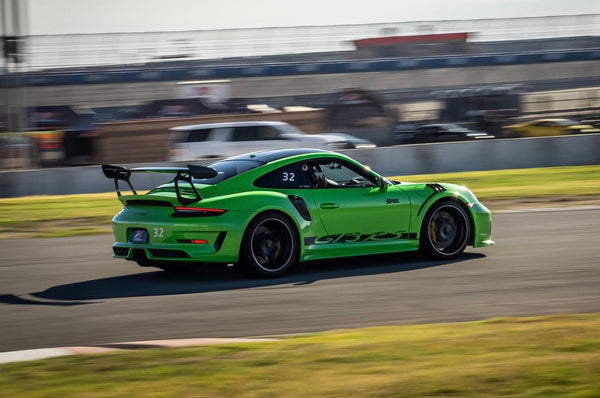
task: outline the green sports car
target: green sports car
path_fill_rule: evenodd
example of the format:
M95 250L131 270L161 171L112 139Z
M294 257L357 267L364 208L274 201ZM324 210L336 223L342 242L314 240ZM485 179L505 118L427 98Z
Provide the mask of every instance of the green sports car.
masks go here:
M115 242L113 247L114 257L135 261L140 265L170 269L181 265L209 263L230 263L246 274L262 277L274 277L284 274L298 262L342 257L419 250L434 259L452 259L462 254L468 244L474 247L491 246L491 213L466 187L442 183L410 183L390 181L349 157L335 152L311 149L289 149L252 153L221 160L207 167L192 165L182 168L131 168L108 165L102 166L105 176L114 180L117 193L124 207L113 219ZM133 172L162 172L176 175L171 181L142 194L137 194L129 180ZM121 195L119 181L126 181L133 195Z

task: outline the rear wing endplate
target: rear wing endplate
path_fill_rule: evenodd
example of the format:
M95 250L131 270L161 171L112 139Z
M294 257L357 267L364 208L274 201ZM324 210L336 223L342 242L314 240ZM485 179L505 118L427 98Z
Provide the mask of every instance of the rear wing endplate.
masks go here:
M126 182L135 196L137 193L130 181L131 174L134 172L145 172L168 173L177 174L173 180L175 187L176 193L178 201L184 206L202 199L192 181L193 178L199 179L212 178L218 175L217 170L209 167L193 165L188 165L187 168L167 167L153 167L129 168L113 165L102 165L102 171L107 178L114 180L115 188L118 196L122 196L119 185L119 180ZM195 198L187 198L182 195L179 186L179 182L185 182L189 183L194 193Z

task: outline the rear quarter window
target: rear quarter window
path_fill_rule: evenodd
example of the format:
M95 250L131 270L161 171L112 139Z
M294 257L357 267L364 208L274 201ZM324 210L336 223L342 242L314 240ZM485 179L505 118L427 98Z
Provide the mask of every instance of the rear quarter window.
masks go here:
M302 171L302 163L294 163L296 164L287 165L272 171L258 178L254 183L255 186L263 188L290 189L310 189L312 186L306 171Z

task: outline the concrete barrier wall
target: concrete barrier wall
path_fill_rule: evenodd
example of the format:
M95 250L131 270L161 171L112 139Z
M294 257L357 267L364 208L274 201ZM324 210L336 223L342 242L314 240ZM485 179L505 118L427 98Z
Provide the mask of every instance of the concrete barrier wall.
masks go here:
M519 139L491 140L472 142L411 145L355 150L341 151L384 175L389 176L464 171L579 165L600 164L600 134ZM104 177L99 166L82 167L6 172L0 172L0 197L15 197L33 195L48 195L105 192L114 190L113 182ZM133 176L134 187L139 190L149 189L170 178L163 174L141 173Z
M600 164L600 134L514 139L492 140L465 142L411 145L377 148L370 150L352 150L345 153L384 175L403 175L467 171L579 165Z

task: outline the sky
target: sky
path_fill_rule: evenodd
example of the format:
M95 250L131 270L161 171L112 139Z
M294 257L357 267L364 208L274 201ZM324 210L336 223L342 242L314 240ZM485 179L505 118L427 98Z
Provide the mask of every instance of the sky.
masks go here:
M380 23L391 22L519 17L600 13L600 0L359 0L217 0L213 1L201 0L17 0L27 6L28 21L27 26L28 33L32 35L86 33L168 31L295 26ZM0 0L7 3L15 0Z

